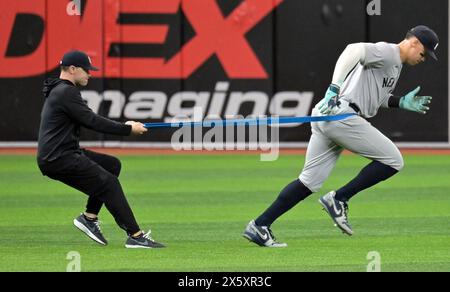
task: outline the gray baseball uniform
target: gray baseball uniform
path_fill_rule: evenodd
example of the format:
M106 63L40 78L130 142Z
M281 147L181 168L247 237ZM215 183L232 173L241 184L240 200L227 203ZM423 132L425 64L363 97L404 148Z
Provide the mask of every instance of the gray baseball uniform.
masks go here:
M376 44L364 43L365 55L364 59L360 61L350 73L342 85L340 96L341 105L337 114L353 113L359 108L359 114L340 121L312 123L312 135L309 141L304 169L299 177L302 183L314 192L319 191L323 183L331 173L343 149L347 149L366 158L378 161L399 171L403 166L403 159L399 150L392 141L375 128L365 119L376 115L380 107L388 107L388 101L397 83L402 67L399 47L395 44L381 42ZM312 112L313 116L321 115L316 104Z

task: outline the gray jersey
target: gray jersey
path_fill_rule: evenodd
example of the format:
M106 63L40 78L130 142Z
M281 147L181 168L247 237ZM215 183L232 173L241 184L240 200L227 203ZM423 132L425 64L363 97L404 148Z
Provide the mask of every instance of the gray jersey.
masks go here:
M347 149L366 158L380 162L397 170L403 169L403 159L401 153L393 142L362 117L374 117L381 106L387 107L388 100L396 85L402 68L402 63L400 57L400 51L398 45L381 42L376 44L364 43L365 51L365 58L358 63L345 80L341 88L341 108L335 114L354 113L354 109L347 105L354 102L360 109L360 113L343 120L332 122L323 122L311 123L312 135L308 146L304 168L299 177L300 181L313 192L319 191L323 183L331 173L343 149ZM312 112L313 116L323 115L318 110L319 103Z
M395 44L383 42L377 43L365 43L365 57L350 73L344 82L341 88L341 99L357 105L361 111L360 115L367 118L375 116L381 106L387 107L388 100L396 85L401 72L402 66L399 47Z

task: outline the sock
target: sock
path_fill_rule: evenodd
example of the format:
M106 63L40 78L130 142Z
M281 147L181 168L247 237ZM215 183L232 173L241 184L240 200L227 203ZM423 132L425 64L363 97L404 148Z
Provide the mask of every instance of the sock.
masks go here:
M137 239L141 237L144 233L142 231L140 234L136 236L130 235L132 238Z
M355 178L346 185L340 189L336 193L335 198L340 201L348 201L355 195L359 192L372 186L380 182L385 180L394 175L399 171L391 167L381 163L377 161L373 161L364 168L361 171Z
M256 225L261 226L270 226L276 219L289 210L312 193L298 178L296 180L287 185L281 192L278 197L266 211L258 217L255 221Z
M99 218L92 219L94 218L90 218L83 214L84 218L89 221L97 221L98 219Z

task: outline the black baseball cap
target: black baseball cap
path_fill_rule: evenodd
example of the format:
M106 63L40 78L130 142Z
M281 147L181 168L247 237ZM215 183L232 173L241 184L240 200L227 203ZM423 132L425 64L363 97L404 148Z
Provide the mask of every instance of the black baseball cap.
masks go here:
M80 67L84 69L85 71L90 70L95 71L99 71L99 69L93 66L91 61L89 57L86 53L76 50L72 50L74 51L70 51L65 54L60 62L61 67L62 66L71 66Z
M439 44L439 39L437 35L433 30L428 27L424 25L418 25L410 30L409 33L415 36L422 44L425 48L427 52L433 59L438 60L435 51L437 48Z

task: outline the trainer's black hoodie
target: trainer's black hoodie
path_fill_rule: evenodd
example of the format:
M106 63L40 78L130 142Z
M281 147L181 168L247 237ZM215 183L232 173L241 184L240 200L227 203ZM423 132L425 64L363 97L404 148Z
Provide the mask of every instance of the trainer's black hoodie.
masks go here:
M43 93L45 100L41 114L41 119L38 142L38 151L37 158L39 166L54 161L60 157L75 152L80 152L79 140L80 138L80 127L82 126L102 133L126 136L131 134L131 126L110 120L98 115L92 111L82 99L79 89L70 81L57 78L58 79L47 79L44 83Z

